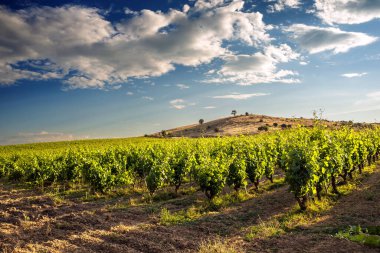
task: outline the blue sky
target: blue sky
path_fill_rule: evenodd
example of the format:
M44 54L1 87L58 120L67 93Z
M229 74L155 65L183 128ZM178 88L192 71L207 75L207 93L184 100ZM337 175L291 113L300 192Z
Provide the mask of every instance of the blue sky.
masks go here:
M380 0L316 0L312 1L288 0L245 1L241 0L141 1L48 1L2 0L0 11L0 144L96 138L136 136L197 122L201 118L209 120L230 115L231 111L289 117L311 117L314 110L323 109L323 117L333 120L348 120L374 122L380 121L380 39Z

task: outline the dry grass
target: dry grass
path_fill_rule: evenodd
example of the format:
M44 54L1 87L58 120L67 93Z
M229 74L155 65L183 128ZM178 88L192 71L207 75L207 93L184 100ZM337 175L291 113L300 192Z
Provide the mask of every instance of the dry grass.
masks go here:
M249 231L246 235L246 239L248 240L252 240L257 238L261 239L279 235L285 233L280 222L276 219L271 219L267 221L262 221L260 218L259 224L254 226L250 227Z
M282 129L281 125L284 124L291 127L303 126L308 127L313 126L315 123L313 119L296 118L290 118L274 117L262 115L254 115L252 114L247 116L243 115L232 117L228 117L206 122L202 125L196 124L170 129L165 131L168 137L198 137L202 136L213 137L220 136L245 135L257 134L264 131L259 131L258 128L264 126L268 127L268 132ZM326 121L322 121L323 124L331 127L335 127L336 122ZM151 135L157 137L161 136L161 132Z
M198 253L238 253L243 252L241 248L240 250L236 245L232 244L225 239L223 239L218 237L215 239L211 239L204 241L201 242L199 248Z

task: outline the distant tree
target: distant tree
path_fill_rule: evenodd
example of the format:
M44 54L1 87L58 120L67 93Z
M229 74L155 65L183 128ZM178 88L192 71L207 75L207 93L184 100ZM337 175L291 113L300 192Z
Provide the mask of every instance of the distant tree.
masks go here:
M204 119L199 119L199 123L201 126L204 122Z
M269 127L265 125L263 126L258 127L258 130L261 131L268 131L269 129Z
M276 123L273 123L273 126L276 127L278 126L278 123L274 122Z
M231 114L234 116L236 116L237 112L236 110L232 110Z
M166 137L167 133L165 130L162 130L161 133L162 137Z
M246 111L245 116L249 116L249 113L247 112Z

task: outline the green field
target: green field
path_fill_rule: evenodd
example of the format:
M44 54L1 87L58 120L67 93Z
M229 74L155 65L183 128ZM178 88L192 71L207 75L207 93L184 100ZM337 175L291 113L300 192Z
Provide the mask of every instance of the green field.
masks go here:
M343 128L334 131L317 124L313 129L303 127L251 136L208 138L130 138L30 144L0 147L0 247L5 252L242 252L302 252L305 246L313 252L372 252L376 252L380 235L376 232L380 226L379 211L380 174L376 164L380 153L380 129L373 127L361 129Z
M359 130L344 128L340 130L330 130L322 126L318 126L311 129L303 128L253 136L189 139L164 139L140 138L98 140L32 144L1 147L0 166L0 175L2 180L28 183L42 188L50 185L61 184L88 185L93 191L105 194L118 188L133 187L139 184L146 187L152 197L160 188L173 187L177 191L184 183L195 182L210 200L223 191L224 187L229 186L237 191L246 187L250 181L258 190L260 183L265 177L272 182L276 170L280 170L285 176L285 180L294 194L302 210L306 210L308 200L315 196L320 200L322 193L330 187L334 193L338 194L338 181L345 182L357 172L361 173L366 165L370 165L378 159L380 152L380 132L378 128Z

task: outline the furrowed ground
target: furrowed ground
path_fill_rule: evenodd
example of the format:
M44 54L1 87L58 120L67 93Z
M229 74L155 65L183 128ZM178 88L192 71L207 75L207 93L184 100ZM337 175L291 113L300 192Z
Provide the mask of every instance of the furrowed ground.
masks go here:
M364 173L339 188L342 194L339 198L331 194L324 197L322 201L315 201L306 212L300 213L293 194L288 192L288 186L283 183L282 175L277 175L274 184L265 181L260 191L255 191L251 185L237 194L226 189L224 195L213 200L211 205L203 193L189 183L175 196L172 189L163 189L157 193L153 201L147 199L148 193L141 188L116 192L108 195L90 195L87 190L81 188L68 190L57 186L41 190L29 189L23 185L17 185L6 183L0 185L0 247L3 252L306 252L378 252L379 248L372 247L340 238L335 234L353 225L359 225L363 227L380 226L380 165L364 169Z
M7 146L1 149L0 164L0 246L3 252L320 252L377 252L380 246L379 205L378 192L380 175L377 162L380 158L380 128L372 125L357 129L349 126L332 129L317 118L312 127L304 126L253 136L190 139L144 138L105 140L71 143L67 147L62 143Z

